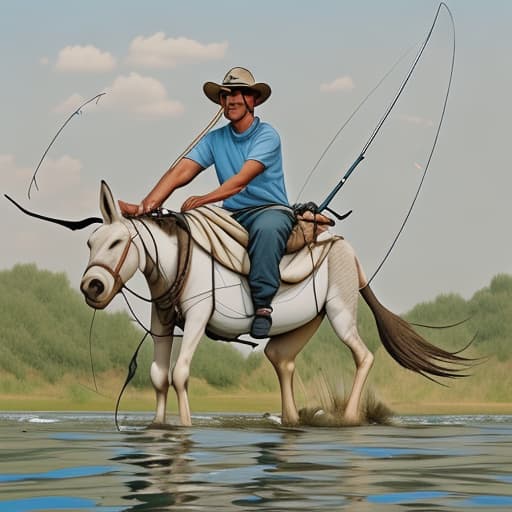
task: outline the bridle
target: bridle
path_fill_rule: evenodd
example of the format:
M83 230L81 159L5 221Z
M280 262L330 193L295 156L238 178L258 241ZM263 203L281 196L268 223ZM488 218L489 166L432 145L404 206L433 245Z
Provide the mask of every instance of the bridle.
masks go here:
M120 257L116 265L113 269L109 266L101 262L94 262L94 261L87 266L84 272L85 276L89 270L94 267L99 267L107 271L112 277L114 281L113 294L117 293L124 285L120 273L128 255L130 247L134 242L135 238L139 236L139 232L133 235L132 236L126 227L130 236L126 242Z

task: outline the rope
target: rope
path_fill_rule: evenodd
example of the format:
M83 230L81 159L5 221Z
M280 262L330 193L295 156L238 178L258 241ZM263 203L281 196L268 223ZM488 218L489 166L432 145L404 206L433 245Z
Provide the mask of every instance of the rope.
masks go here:
M138 366L137 362L137 358L140 348L150 332L146 332L141 340L138 345L135 351L129 364L128 374L125 381L123 386L118 396L116 403L114 420L115 420L116 429L119 431L121 430L119 426L118 419L118 414L121 398L126 388L135 375Z
M208 132L218 122L222 115L224 110L222 106L208 124L203 129L182 152L174 161L170 166L169 169L174 168L200 141Z

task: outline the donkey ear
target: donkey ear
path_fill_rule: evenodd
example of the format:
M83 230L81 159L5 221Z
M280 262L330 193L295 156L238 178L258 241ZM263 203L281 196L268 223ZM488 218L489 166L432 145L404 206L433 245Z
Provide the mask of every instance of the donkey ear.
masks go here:
M102 180L100 190L100 209L105 223L109 224L115 221L121 220L121 216L117 209L112 193L109 187L106 182Z

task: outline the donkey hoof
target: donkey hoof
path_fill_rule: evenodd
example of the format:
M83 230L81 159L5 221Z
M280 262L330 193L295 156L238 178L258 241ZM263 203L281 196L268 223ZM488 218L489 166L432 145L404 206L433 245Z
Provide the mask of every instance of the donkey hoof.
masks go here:
M360 415L354 414L356 415L348 414L350 415L345 414L343 417L343 425L346 426L358 426L362 424L363 423L361 419Z

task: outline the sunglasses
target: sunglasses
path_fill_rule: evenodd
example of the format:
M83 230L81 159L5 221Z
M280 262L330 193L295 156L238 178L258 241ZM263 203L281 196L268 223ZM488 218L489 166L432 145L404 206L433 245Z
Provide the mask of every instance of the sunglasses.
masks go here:
M231 88L229 92L224 90L221 90L219 94L220 97L225 99L229 96L235 95L240 92L242 95L249 96L255 96L254 92L247 88Z

